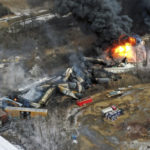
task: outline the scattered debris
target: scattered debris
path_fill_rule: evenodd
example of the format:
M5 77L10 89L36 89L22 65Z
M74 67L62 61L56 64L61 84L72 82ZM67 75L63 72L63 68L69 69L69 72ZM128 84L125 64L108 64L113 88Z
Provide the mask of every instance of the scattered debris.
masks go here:
M109 72L118 74L128 72L133 70L137 67L133 64L127 64L121 67L113 67L109 68L111 67L107 68L104 68L105 70Z
M5 64L0 64L0 69L3 69L5 66Z
M117 91L119 90L115 91L109 92L110 93L106 96L111 97L121 96L123 93L123 91Z
M130 86L129 84L128 88L132 88L131 84Z
M97 83L101 84L108 83L110 82L110 78L96 78Z
M56 78L55 76L53 77L48 77L42 78L35 82L24 87L18 89L17 91L21 93L24 93L29 90L33 88L33 87L37 87L51 81Z
M6 97L3 97L2 99L1 97L2 105L1 107L4 108L7 106L21 107L23 106L23 104L10 99Z
M84 61L86 61L96 64L100 64L106 66L107 66L107 62L102 59L98 58L86 57L84 57Z
M63 80L64 80L64 82L68 81L69 78L73 71L72 68L68 68L64 74L64 76L65 76Z
M117 89L120 91L124 91L128 89L124 87L123 87Z
M62 85L58 85L58 87L61 93L65 94L65 95L73 97L74 99L78 99L76 95L74 94L78 92L74 91L71 91L68 86L68 83L67 85L63 84L64 85L60 84Z

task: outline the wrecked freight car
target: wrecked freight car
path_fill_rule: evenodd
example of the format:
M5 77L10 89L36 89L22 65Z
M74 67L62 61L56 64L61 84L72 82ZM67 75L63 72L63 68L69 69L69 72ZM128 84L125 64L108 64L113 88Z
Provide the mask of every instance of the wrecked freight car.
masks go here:
M48 113L48 110L46 109L40 109L30 108L16 107L6 107L5 110L8 114L10 117L14 117L19 118L27 119L27 118L39 116L46 117Z
M95 83L103 85L103 84L107 84L112 80L116 81L116 80L120 79L119 76L104 69L105 67L110 65L105 60L98 58L87 57L83 57L80 61L81 61L81 67L75 66L69 68L65 71L63 75L59 76L49 77L42 78L37 81L22 88L20 88L16 91L14 92L14 96L10 96L3 98L3 101L1 98L2 106L5 110L11 116L15 116L19 117L23 116L23 118L37 116L35 115L46 116L47 114L47 110L42 110L44 111L42 114L40 108L47 105L49 103L53 96L59 92L67 96L69 96L78 101L76 101L77 106L82 106L87 103L91 103L93 101L92 98L90 98L82 99L85 89L90 88L94 82L95 85ZM119 95L122 93L117 93L112 92L114 93L109 93L110 95L109 96Z

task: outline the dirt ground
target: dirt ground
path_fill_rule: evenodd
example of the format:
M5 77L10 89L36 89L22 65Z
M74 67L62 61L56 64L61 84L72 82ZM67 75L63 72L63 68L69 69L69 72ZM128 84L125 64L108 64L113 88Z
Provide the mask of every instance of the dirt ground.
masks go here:
M5 7L9 8L12 12L17 13L23 13L36 12L38 10L42 10L51 9L53 6L53 0L47 0L43 1L39 0L38 1L32 0L14 0L8 1L4 0L0 0L0 3L4 5Z
M100 150L98 149L105 150L117 150L115 149L122 150L135 150L146 149L150 146L149 129L149 124L150 122L149 117L150 103L149 99L150 95L150 84L141 84L130 87L130 88L126 87L123 95L115 98L109 98L106 96L111 90L106 90L102 92L97 93L92 96L93 100L93 103L83 108L79 111L82 115L78 119L79 130L80 134L79 139L79 149L82 150ZM116 121L105 120L102 116L101 110L112 105L116 105L118 108L122 108L124 111L124 115L120 116Z

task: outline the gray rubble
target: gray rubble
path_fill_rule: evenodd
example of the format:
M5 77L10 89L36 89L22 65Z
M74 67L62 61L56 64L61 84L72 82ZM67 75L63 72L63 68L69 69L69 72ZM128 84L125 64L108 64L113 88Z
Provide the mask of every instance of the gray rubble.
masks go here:
M13 104L21 104L23 105L18 105L18 107L30 107L39 108L48 104L54 94L61 93L64 95L69 96L76 100L82 98L82 95L84 95L84 91L92 86L93 83L101 84L101 85L105 84L109 84L113 79L115 81L121 78L117 74L110 72L112 71L107 71L106 67L109 68L110 62L108 66L108 62L104 60L99 58L87 57L81 57L76 64L78 64L66 69L66 70L62 75L50 77L45 77L38 80L28 85L18 89L19 90L15 90L15 96L10 98L14 102L14 98L18 100ZM10 105L7 103L5 103L1 105ZM125 63L125 68L128 68ZM114 68L110 67L110 70ZM110 94L111 96L115 94ZM116 63L118 66L120 65ZM8 97L9 98L9 94Z
M109 83L110 82L110 78L96 78L97 83L102 84Z

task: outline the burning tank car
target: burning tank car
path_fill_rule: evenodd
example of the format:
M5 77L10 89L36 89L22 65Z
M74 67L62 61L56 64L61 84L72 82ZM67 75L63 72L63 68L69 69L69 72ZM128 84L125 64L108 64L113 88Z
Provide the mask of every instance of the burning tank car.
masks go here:
M140 44L142 41L142 40L139 35L124 35L120 36L120 38L118 40L118 42L122 42L125 41L123 42L133 41L135 44L136 45Z

